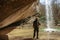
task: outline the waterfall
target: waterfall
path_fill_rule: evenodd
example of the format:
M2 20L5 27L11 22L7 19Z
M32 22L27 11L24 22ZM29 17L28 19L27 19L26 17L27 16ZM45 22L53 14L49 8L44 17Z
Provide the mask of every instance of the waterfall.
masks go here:
M53 21L53 17L52 8L52 0L46 0L46 18L47 22L46 20L47 24L47 28L50 28L54 26L53 23L54 25Z
M52 9L52 4L53 0L45 0L46 5L45 3L46 13L46 22L47 28L43 30L51 32L53 31L56 31L56 29L53 29L54 25L54 21Z

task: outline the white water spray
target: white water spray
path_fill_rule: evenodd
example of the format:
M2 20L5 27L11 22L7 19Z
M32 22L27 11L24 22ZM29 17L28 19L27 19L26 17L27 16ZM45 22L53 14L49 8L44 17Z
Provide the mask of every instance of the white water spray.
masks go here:
M46 0L46 15L47 23L47 27L50 28L54 26L53 23L53 18L52 7L52 0Z
M45 0L46 6L45 5L46 9L46 18L47 22L46 20L47 24L47 29L46 27L45 31L48 31L51 32L56 30L51 28L54 27L54 22L53 17L52 6L52 0Z
M52 4L53 0L45 0L46 6L45 4L46 10L46 16L47 28L43 30L48 32L48 37L47 35L48 40L50 40L51 36L50 35L51 32L60 32L56 29L53 29L54 25L54 20L53 15Z
M45 0L46 6L45 5L46 9L46 18L47 22L46 20L47 24L47 28L45 29L44 30L48 32L48 37L47 35L48 39L49 40L50 40L50 34L53 30L54 31L56 30L51 28L55 25L53 25L54 23L53 22L53 18L52 7L52 0Z

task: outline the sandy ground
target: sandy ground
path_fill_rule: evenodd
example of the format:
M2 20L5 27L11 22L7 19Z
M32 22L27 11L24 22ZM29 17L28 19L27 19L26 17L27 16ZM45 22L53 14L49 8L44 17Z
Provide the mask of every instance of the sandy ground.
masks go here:
M33 40L33 28L30 26L27 25L27 26L25 25L21 27L21 26L17 26L17 27L16 26L13 26L13 27L8 27L0 30L0 40ZM52 32L52 33L43 32L43 31L39 30L39 40L60 40L60 32ZM27 26L28 26L28 27ZM49 35L48 35L49 34Z

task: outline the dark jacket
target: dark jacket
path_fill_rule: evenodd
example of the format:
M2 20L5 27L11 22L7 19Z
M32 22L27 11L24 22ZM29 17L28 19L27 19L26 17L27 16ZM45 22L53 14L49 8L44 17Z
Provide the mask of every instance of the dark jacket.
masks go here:
M40 28L38 27L40 24L38 20L39 19L34 19L36 20L33 22L33 28Z

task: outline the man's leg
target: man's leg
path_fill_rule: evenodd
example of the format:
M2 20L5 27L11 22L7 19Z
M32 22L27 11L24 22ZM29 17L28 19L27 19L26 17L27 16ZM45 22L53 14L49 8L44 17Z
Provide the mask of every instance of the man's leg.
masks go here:
M35 38L35 32L36 32L34 28L33 38Z
M39 30L39 29L37 29L37 38L38 40Z

